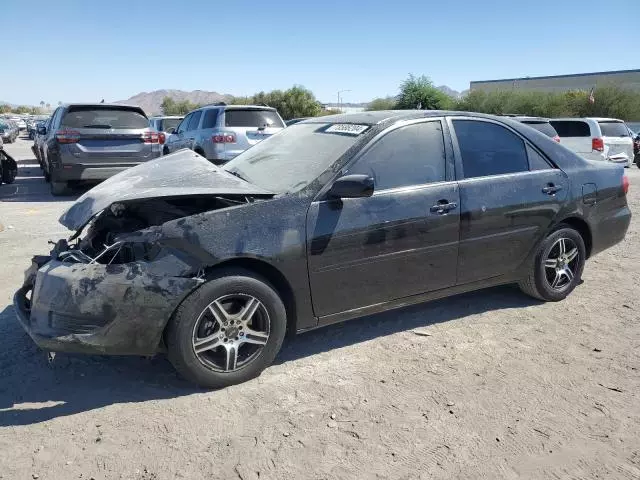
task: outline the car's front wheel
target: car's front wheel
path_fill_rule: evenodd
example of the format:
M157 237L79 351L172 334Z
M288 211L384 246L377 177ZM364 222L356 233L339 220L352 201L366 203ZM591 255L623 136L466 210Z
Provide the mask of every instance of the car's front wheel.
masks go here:
M168 326L167 339L169 359L180 374L188 380L205 387L218 388L240 383L255 377L271 364L280 349L285 336L287 320L285 307L277 292L266 280L244 269L229 269L220 272L185 299L176 311Z
M562 226L547 236L540 246L527 276L519 284L522 291L535 298L545 301L560 301L567 297L580 282L586 259L586 250L583 238L576 230L567 226Z

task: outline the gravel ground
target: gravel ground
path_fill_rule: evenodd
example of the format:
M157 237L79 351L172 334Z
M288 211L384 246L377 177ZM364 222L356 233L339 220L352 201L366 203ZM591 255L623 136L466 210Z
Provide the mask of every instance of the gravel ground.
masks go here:
M71 202L52 199L25 140L5 147L20 160L19 178L13 186L0 185L0 243L3 255L0 299L0 479L220 479L519 478L546 479L573 478L640 478L640 252L639 219L635 216L625 242L587 262L583 283L564 303L544 304L531 300L512 287L495 288L338 325L300 336L285 345L275 364L253 381L219 391L197 390L178 378L165 359L58 356L51 365L16 322L10 299L32 254L50 250L47 241L67 234L56 218ZM640 172L635 166L627 172L631 180L630 205L640 204Z

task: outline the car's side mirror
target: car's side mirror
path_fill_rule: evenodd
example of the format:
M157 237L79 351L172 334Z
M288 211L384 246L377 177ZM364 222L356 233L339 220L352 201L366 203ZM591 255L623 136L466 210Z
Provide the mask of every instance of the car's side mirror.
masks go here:
M334 182L328 193L329 196L333 198L354 198L369 197L373 195L374 191L374 179L368 175L362 174L354 174L350 175L346 175L339 178Z
M45 135L46 133L46 127L42 126L41 126L37 128L37 133L41 135Z

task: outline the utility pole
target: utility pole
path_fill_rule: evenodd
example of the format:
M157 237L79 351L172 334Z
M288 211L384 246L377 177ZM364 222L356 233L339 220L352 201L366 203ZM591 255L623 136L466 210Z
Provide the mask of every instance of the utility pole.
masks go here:
M350 88L345 90L340 90L337 92L338 108L341 113L342 113L341 106L341 95L342 93L351 92Z

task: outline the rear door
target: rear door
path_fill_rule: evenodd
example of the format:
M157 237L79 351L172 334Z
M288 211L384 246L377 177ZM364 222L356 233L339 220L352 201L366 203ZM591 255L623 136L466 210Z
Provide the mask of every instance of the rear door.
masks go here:
M256 108L246 109L225 109L224 116L224 130L233 133L235 137L235 144L226 144L227 149L238 150L239 153L274 134L280 131L285 126L283 121L274 109L260 109Z
M123 163L142 162L152 158L153 151L159 148L157 144L146 143L142 135L149 130L148 120L141 109L123 106L102 106L89 105L85 106L70 106L61 120L57 140L61 147L61 152L65 156L64 161L68 161L70 155L83 164Z
M617 163L621 163L629 165L633 160L634 156L633 149L633 142L628 129L624 122L620 121L598 121L601 130L605 148L605 154L610 161Z
M550 120L551 124L557 132L561 140L562 145L579 154L588 157L592 152L592 136L589 124L583 120Z
M533 146L504 124L485 119L456 118L449 120L455 134L456 170L460 192L460 240L457 273L458 285L514 273L552 223L567 196L568 182L565 173L555 167Z

